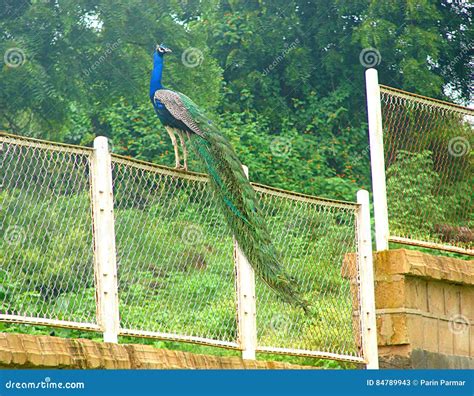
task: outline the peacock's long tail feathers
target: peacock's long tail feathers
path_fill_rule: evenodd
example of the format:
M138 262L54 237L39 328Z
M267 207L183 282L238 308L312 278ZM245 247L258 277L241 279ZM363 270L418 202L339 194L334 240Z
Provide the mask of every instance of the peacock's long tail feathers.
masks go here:
M189 143L203 162L210 177L210 185L215 192L225 218L241 249L258 276L262 279L287 302L301 307L307 312L308 306L299 293L297 283L287 273L283 267L277 250L274 246L259 207L256 194L243 171L241 163L228 140L191 99L181 93L159 88L154 95L154 100L158 100L164 106L169 113L157 112L162 122L166 125L186 131L189 138Z
M216 195L227 222L245 255L257 274L265 283L279 294L288 303L299 306L308 312L308 304L303 299L298 291L296 281L290 277L282 267L278 252L271 240L270 235L259 207L255 191L244 174L241 163L229 142L221 133L214 128L206 128L205 138L195 134L189 134L189 142L198 156L204 163L210 177L210 184Z

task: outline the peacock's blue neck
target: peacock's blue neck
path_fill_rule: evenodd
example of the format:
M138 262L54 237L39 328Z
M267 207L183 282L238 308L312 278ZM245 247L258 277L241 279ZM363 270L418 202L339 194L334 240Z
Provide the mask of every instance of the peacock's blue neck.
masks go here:
M161 81L162 80L163 62L163 54L159 54L156 50L153 56L153 69L151 74L150 85L150 90L149 94L150 98L153 104L153 97L156 90L163 88Z

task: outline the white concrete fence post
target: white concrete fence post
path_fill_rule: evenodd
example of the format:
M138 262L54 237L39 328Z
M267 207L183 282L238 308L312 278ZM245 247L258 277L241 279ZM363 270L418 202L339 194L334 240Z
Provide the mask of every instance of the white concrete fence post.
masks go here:
M363 353L366 360L367 369L378 369L378 351L375 304L374 276L370 213L370 204L368 191L360 189L357 193L357 203L360 205L357 217L359 272L360 292L361 325Z
M255 281L255 274L246 257L240 249L236 240L234 238L234 255L236 270L237 305L238 315L238 328L239 338L242 349L242 359L256 360L257 335L256 318L256 304ZM243 165L244 172L248 178L248 168Z
M118 343L119 321L119 312L116 255L114 221L114 212L111 156L109 151L107 138L102 136L94 138L94 151L91 163L91 185L94 240L94 265L96 285L97 316L98 322L103 331L104 342Z
M381 103L380 90L378 79L378 74L376 69L368 69L365 74L366 78L367 111L368 119L371 169L375 227L376 251L388 250L389 246L389 231L387 201L383 138Z

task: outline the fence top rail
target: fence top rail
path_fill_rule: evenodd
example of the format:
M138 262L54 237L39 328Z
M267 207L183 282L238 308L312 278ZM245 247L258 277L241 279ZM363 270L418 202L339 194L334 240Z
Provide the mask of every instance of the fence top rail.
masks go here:
M261 192L280 197L308 203L330 206L353 210L358 208L359 204L353 202L323 198L278 188L251 182L251 184L255 190ZM181 170L157 164L120 155L112 154L113 161L120 164L133 166L140 169L181 178L203 182L208 182L208 174Z
M301 193L290 191L257 183L251 183L255 190L261 192L280 197L294 200L309 203L321 205L337 207L339 208L355 210L359 208L360 205L358 203L347 201L337 200L309 195Z
M380 91L402 98L416 101L420 103L438 107L472 116L474 116L474 109L463 106L449 102L420 95L409 92L403 90L380 84Z
M470 256L474 256L474 249L472 249L450 245L433 242L419 240L406 237L389 236L389 241L395 243L414 246L424 247L430 249L434 249L461 254L469 255Z
M170 176L182 178L190 180L205 182L209 181L208 180L208 176L206 174L178 169L161 165L146 161L133 158L126 156L116 154L112 154L112 159L114 162L135 167L141 169L161 174L165 174Z
M94 151L92 148L78 145L67 144L63 143L55 142L24 136L10 134L4 131L0 131L0 141L4 142L9 141L19 145L33 147L62 152L80 154L90 154Z

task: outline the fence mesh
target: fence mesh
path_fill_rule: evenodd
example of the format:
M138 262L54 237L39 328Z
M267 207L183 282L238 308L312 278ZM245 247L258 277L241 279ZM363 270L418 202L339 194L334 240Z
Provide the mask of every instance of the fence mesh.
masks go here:
M112 169L121 334L141 335L239 348L235 267L233 256L234 241L221 213L216 208L205 175L188 173L112 155ZM66 146L7 135L0 135L1 190L0 195L1 212L0 301L0 320L53 324L97 330L95 291L90 176L91 149ZM275 244L282 254L282 263L300 282L303 294L311 303L313 313L306 317L301 310L289 306L257 278L257 314L258 346L261 351L278 348L293 354L316 352L321 356L332 353L349 360L362 361L359 315L359 290L357 264L356 204L324 200L255 184Z
M14 316L77 322L87 325L96 323L95 291L93 263L91 206L89 186L89 161L92 150L70 150L58 145L46 145L7 136L0 136L0 166L1 170L0 219L2 234L0 241L0 314Z
M474 237L473 195L472 188L474 184L474 158L472 154L474 117L474 110L407 93L388 87L381 86L381 95L387 186L387 195L390 233L392 241L398 238L414 241L422 241L428 244L457 248L452 250L472 252Z
M290 274L299 280L302 293L311 304L311 313L307 315L300 309L291 307L281 301L264 283L257 279L257 316L258 344L260 348L278 348L325 352L353 356L361 356L360 345L360 331L357 318L353 321L353 313L358 311L359 293L350 285L357 281L356 261L348 259L348 252L357 252L356 223L357 205L337 203L285 193L263 186L256 186L273 240L282 256L282 263Z
M183 173L168 171L121 159L113 156L113 174L115 197L116 236L118 267L120 308L122 327L126 329L157 332L178 336L192 336L224 341L237 342L235 284L232 237L219 211L216 211L212 194L208 191L206 178L200 177L191 177Z

